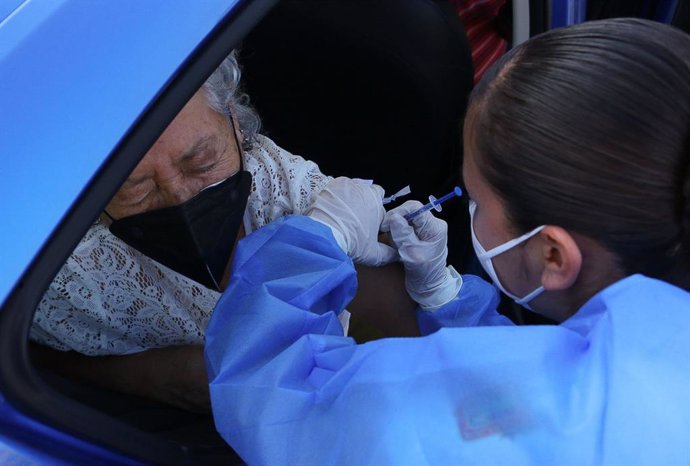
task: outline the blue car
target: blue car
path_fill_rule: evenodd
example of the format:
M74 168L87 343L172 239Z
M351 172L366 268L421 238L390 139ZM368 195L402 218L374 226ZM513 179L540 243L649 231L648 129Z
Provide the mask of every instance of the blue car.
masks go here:
M84 387L39 371L31 362L28 336L36 306L57 272L102 209L163 130L225 56L239 45L274 8L278 0L1 0L0 5L0 240L2 247L0 267L0 464L234 464L242 461L216 433L210 416L174 413L142 403L140 412L121 411L119 395ZM454 77L452 86L439 77L444 71L465 69L470 56L457 54L454 42L438 35L438 23L428 22L433 32L415 29L401 21L406 55L417 62L399 64L420 93L409 92L399 111L393 98L377 103L386 122L396 118L413 130L399 131L400 149L375 172L372 162L381 152L373 139L361 139L365 133L340 107L326 118L318 111L320 122L333 129L343 117L342 150L364 154L361 166L330 166L328 159L318 160L325 172L374 178L394 191L402 186L413 171L421 193L449 191L441 185L450 169L445 158L430 159L427 167L405 166L405 154L434 153L435 144L440 141L438 153L452 149L461 103L471 87L471 76ZM259 111L278 140L282 134L277 122L295 116L293 109L270 115L277 98L260 100L285 82L278 71L266 81L255 73ZM581 1L554 2L547 28L585 19ZM372 47L394 36L390 30L381 30L364 20L352 21ZM523 11L516 10L514 42L538 30ZM254 45L280 44L288 28L277 28L254 34ZM374 4L388 16L403 9L390 2L368 0L347 11L357 19L355 7L367 12ZM425 10L409 17L439 20L433 0L416 0ZM320 149L290 141L287 148L316 159ZM302 140L312 144L321 133L293 118L309 131ZM336 61L347 64L363 54L359 48L356 54L339 56ZM310 29L315 36L340 32L340 28ZM426 81L414 81L408 70L423 70ZM361 68L350 64L348 87ZM362 75L367 84L382 76L377 72ZM379 123L377 131L387 145L391 139ZM369 61L378 64L393 54L382 53ZM252 78L252 47L245 58ZM371 99L367 103L370 115L378 115ZM382 89L396 89L385 76ZM345 90L334 86L326 90L336 95ZM345 13L316 19L349 18ZM404 40L414 33L425 40ZM542 2L513 2L518 6ZM331 154L331 162L345 159ZM385 94L378 89L371 98ZM353 99L339 99L341 106ZM361 106L353 108L361 118ZM295 135L298 127L285 130ZM289 86L279 92L294 92ZM308 93L317 89L309 83Z

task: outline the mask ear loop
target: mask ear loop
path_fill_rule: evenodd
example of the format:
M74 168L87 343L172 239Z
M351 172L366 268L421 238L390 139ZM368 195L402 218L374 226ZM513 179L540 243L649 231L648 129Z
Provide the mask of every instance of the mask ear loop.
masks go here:
M251 140L243 137L245 136L240 126L239 131L243 135L242 144L240 144L238 136L238 132L235 125L235 121L232 110L228 112L231 128L232 126L233 135L240 160L240 171L244 171L244 155L245 151L249 151L253 149L253 144ZM247 228L246 215L246 211L243 219L244 227Z
M244 151L242 146L239 141L238 133L232 111L229 111L228 114L230 122L231 127L233 132L233 136L238 154L240 159L240 171L244 170ZM241 128L240 131L241 133Z
M520 236L500 245L493 248L489 250L484 252L484 258L489 259L493 258L514 247L526 241L536 235L544 229L546 225L542 225Z
M240 145L238 132L235 122L234 116L232 111L229 111L228 114L234 137L236 146L240 157L241 166L240 170L244 170L243 166L244 152L249 151L253 149L253 144L251 140L247 138L244 138L244 133L240 127L239 132L243 137Z

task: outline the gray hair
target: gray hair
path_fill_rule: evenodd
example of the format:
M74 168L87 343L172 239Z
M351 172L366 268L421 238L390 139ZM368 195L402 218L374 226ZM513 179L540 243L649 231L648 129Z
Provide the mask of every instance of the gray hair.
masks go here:
M249 103L249 96L243 92L240 86L241 71L236 57L236 53L234 49L223 61L202 86L204 90L210 107L219 113L225 115L229 120L231 113L239 126L246 143L251 143L260 129L261 125L259 116Z

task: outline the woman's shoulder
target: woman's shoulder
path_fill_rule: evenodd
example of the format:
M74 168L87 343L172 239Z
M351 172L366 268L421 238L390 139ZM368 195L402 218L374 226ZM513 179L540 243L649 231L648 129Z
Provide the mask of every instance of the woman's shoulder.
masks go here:
M255 176L261 177L267 174L278 176L270 179L269 181L276 181L283 180L284 176L289 181L299 180L302 177L311 175L312 176L327 177L320 170L317 164L299 155L294 154L279 146L271 139L262 135L256 135L256 143L251 151L245 152L245 158L248 170Z
M247 169L252 175L252 188L248 202L247 210L252 229L256 229L280 217L291 214L303 214L313 203L314 198L332 178L322 173L317 164L280 147L268 137L258 134L253 149L245 153L245 158Z

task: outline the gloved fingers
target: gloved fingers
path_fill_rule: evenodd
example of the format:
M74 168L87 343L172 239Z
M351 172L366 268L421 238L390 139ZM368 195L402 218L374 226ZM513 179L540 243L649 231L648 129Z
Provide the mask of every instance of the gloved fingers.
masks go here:
M381 218L383 213L385 213L385 209L383 206L383 198L385 194L384 189L380 186L376 184L370 183L369 184L357 183L359 190L359 192L362 197L362 202L365 206L368 202L368 204L381 206L380 207L382 211Z
M335 216L343 217L366 224L377 222L376 228L379 226L385 212L382 202L384 192L383 188L368 181L362 180L356 181L343 177L339 177L332 180L321 190L307 214L314 210L320 210Z
M374 184L372 180L354 179L343 177L337 177L330 181L323 189L339 199L348 199L354 196L360 196L363 201L374 200L381 202L385 194L384 190L380 185Z
M396 248L399 248L413 244L418 244L419 242L413 227L400 215L393 215L388 218L387 224L389 237Z
M381 186L376 184L372 184L371 186L376 195L376 200L382 204L383 199L385 196L385 190Z
M447 237L447 233L448 227L445 221L436 217L429 211L427 211L413 218L411 222L417 235L422 241L433 242L441 239Z
M373 183L373 180L356 178L349 179L354 183L363 185L371 187L376 193L376 196L382 199L385 195L385 190L379 185Z
M311 208L307 211L307 215L328 225L339 233L342 239L338 241L348 254L355 262L368 264L387 263L397 258L395 250L387 246L380 245L378 239L379 229L385 213L385 209L382 202L385 192L382 187L374 184L368 180L353 180L348 178L340 177L330 181L319 194Z
M399 206L394 208L389 211L390 214L397 214L403 216L407 214L411 213L417 210L423 206L422 202L415 200L408 200Z
M427 211L415 217L411 220L411 224L402 216L397 214L407 211L402 209L398 212L394 209L386 213L382 225L382 231L388 231L393 242L399 247L405 242L417 244L443 242L447 242L447 233L448 227L445 221L437 218ZM410 212L416 210L412 204ZM411 203L414 202L419 203L415 201L407 201Z
M373 245L373 251L369 251L365 259L360 262L365 265L374 266L381 266L398 260L398 252L392 247L382 243L377 243Z
M443 220L436 217L429 211L424 212L412 218L409 222L404 219L404 215L414 212L423 206L422 202L410 200L399 206L387 212L384 216L381 228L381 231L387 232L391 229L390 225L394 218L396 223L405 222L411 224L417 237L422 241L431 242L441 239L447 235L447 223Z
M387 225L391 241L397 249L400 259L406 266L423 267L429 267L433 268L432 264L441 263L444 267L447 254L447 223L430 215L429 222L419 222L427 231L419 231L400 215L394 214L387 217Z
M384 216L383 221L381 227L381 231L386 232L390 231L389 223L392 219L397 217L401 219L407 224L407 220L404 220L403 216L417 210L423 206L421 202L414 200L409 200L397 207L386 212Z

